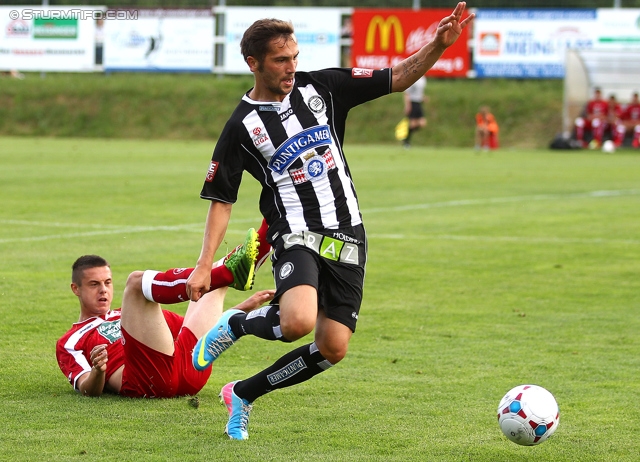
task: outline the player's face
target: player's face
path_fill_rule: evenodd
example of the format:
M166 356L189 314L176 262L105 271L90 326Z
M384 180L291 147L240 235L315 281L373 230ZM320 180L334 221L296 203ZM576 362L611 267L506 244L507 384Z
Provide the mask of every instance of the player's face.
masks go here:
M90 317L102 315L109 311L113 297L113 287L111 271L109 267L97 267L84 270L81 285L72 284L72 290L80 300L82 316L86 317Z
M294 82L295 72L297 67L299 51L297 43L293 37L286 40L280 38L272 41L270 45L269 51L261 63L259 63L254 73L256 80L256 87L260 87L261 92L271 97L271 100L282 101L286 95L292 91Z

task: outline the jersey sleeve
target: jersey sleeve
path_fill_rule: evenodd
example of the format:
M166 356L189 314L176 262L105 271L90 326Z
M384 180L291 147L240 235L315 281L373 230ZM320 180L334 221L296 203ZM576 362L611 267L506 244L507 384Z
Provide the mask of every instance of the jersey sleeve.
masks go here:
M319 71L310 72L310 75L322 82L331 90L335 97L334 100L336 103L346 107L351 108L380 97L391 93L391 68L377 70L354 68L332 68Z
M200 195L204 199L234 204L237 200L237 195L242 178L244 157L242 152L241 127L237 117L232 116L225 126L214 149L212 157Z
M67 335L59 340L56 345L56 355L59 367L73 388L77 391L77 381L80 376L91 371L91 366L85 356L82 349L78 349L78 344L72 346Z

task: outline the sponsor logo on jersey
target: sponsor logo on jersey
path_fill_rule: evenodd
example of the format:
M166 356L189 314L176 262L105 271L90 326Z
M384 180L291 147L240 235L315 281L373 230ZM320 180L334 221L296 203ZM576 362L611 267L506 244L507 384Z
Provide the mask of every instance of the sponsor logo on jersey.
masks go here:
M259 127L255 127L252 131L253 135L252 137L254 145L257 147L258 146L269 140L267 133L263 133L261 128Z
M259 111L274 112L278 112L278 107L274 106L259 106Z
M115 342L121 338L121 329L120 320L109 322L105 322L101 323L97 329L98 333L106 339L111 343Z
M317 95L315 95L310 98L309 97L308 105L309 109L313 112L317 114L321 113L325 110L326 106L325 102L324 101L321 96Z
M276 151L271 158L268 165L271 170L281 174L301 155L312 149L332 143L330 129L328 125L320 125L306 129L291 137L278 147Z
M211 161L205 180L207 182L212 182L218 169L219 162Z
M313 251L322 257L326 259L343 263L359 265L359 259L358 244L345 241L309 231L304 231L301 233L291 233L283 235L284 244L284 248L288 249L296 245L301 245Z
M352 71L352 77L355 78L369 78L373 76L373 70L371 69L357 68L353 68Z
M280 120L283 121L289 118L293 113L293 109L291 108L289 108L289 109L281 114L280 115Z

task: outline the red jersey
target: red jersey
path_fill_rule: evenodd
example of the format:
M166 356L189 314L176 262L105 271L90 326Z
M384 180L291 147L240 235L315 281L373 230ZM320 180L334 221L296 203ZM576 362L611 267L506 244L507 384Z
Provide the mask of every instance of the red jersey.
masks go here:
M586 110L586 114L588 118L602 118L607 116L609 108L608 102L605 100L599 99L601 100L592 100L587 103Z
M622 120L629 121L640 121L640 103L630 103L626 108L622 115Z
M106 375L107 382L112 374L124 364L124 354L120 322L121 310L111 310L103 316L91 318L81 322L74 323L71 329L56 342L56 355L60 369L77 391L77 381L79 377L91 371L90 353L95 346L101 344L106 344L108 357ZM175 313L162 310L174 338L178 335L183 322L183 317Z

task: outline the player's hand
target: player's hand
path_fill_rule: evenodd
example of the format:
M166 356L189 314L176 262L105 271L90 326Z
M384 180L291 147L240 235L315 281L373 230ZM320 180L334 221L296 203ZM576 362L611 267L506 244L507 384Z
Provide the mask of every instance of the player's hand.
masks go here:
M250 297L236 306L235 309L241 310L245 312L249 312L261 306L265 303L272 300L275 294L275 290L265 290L259 291L254 294Z
M186 291L191 301L197 302L204 294L210 291L211 279L211 270L197 265L189 277L186 284Z
M102 372L102 373L106 372L108 359L107 348L107 344L101 344L95 346L90 353L90 359L92 367L95 371Z
M466 2L459 2L450 16L443 18L440 22L437 29L435 40L443 46L448 47L452 45L459 37L462 31L475 16L475 14L471 14L462 21L462 16L466 7Z

